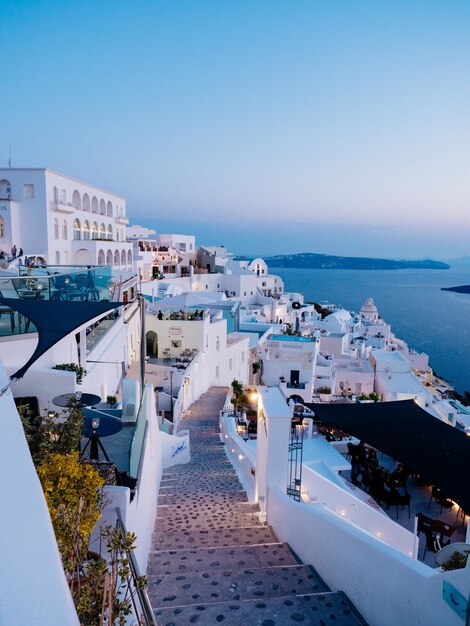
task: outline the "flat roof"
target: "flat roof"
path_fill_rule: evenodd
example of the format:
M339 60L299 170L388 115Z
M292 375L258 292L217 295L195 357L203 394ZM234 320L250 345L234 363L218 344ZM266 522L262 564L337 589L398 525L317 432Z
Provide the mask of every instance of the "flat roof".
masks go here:
M53 174L61 176L70 180L78 183L92 188L107 194L126 200L126 197L104 189L92 184L62 173L55 170L48 168L43 167L39 168L0 168L0 172L17 171L21 171L25 172L32 171L40 171L49 172Z

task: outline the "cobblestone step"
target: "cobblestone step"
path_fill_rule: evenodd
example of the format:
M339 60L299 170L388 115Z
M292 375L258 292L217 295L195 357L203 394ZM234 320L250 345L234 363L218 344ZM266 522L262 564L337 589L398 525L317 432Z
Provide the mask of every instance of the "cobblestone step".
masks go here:
M160 576L170 574L180 574L186 572L193 573L208 570L232 570L237 567L242 568L253 568L282 566L299 564L287 544L283 543L274 543L260 546L253 545L230 548L207 548L163 551L154 554L151 561L147 572L149 576Z
M250 526L234 529L218 529L189 531L175 530L171 532L154 532L152 543L153 551L184 549L199 547L213 548L220 547L231 547L251 545L257 545L269 543L278 543L277 539L268 527L264 526Z
M293 595L300 595L316 593L324 590L323 584L317 580L311 570L303 565L292 565L272 568L247 568L239 567L223 571L212 569L202 572L166 575L161 577L151 576L149 580L148 590L150 599L155 607L162 608L188 605L203 601L208 602L235 601L255 599L263 599Z
M349 605L340 594L333 592L312 595L296 596L285 598L271 598L267 600L251 600L204 604L195 604L188 606L159 609L155 611L159 626L174 626L196 624L200 626L215 626L221 622L225 626L298 626L302 624L310 626L358 626L364 622L358 619Z

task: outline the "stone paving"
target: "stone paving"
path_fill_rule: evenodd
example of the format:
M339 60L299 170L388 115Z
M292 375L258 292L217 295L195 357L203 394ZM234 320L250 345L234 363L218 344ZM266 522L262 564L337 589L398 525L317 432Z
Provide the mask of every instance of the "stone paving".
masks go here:
M301 564L287 544L279 542L271 528L261 522L257 505L250 504L220 441L218 425L219 410L224 406L227 388L212 388L190 407L190 414L180 426L191 431L191 460L188 464L170 468L164 472L158 501L157 516L148 568L149 592L159 626L177 626L191 624L206 626L222 623L228 626L280 626L296 624L355 626L365 624L344 595L329 590L311 566Z

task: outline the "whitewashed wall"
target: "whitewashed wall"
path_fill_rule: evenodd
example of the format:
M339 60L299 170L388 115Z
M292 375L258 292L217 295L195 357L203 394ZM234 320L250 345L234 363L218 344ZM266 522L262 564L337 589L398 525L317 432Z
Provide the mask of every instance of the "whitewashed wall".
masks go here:
M442 599L442 584L444 579L449 580L467 598L470 587L470 564L464 569L446 573L441 573L387 545L375 539L331 513L321 504L314 505L295 502L280 489L271 489L268 499L268 512L269 520L280 540L287 542L305 563L312 564L329 586L334 590L342 590L349 596L369 624L377 626L459 626L463 622Z
M7 393L0 398L0 412L2 419L2 435L0 439L0 468L2 503L0 510L0 526L1 530L0 547L2 566L0 570L0 623L5 626L78 626L78 620L65 577L46 503L26 442L20 420L11 393ZM0 365L0 387L6 385L9 379Z

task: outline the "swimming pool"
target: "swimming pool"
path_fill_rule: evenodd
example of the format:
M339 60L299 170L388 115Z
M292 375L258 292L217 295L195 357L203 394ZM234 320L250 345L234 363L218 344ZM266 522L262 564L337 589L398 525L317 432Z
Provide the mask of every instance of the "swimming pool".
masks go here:
M305 337L305 336L283 335L271 335L268 339L279 341L283 341L306 342L311 342L315 340L315 338Z

